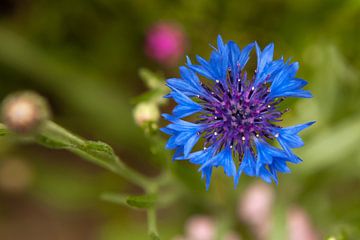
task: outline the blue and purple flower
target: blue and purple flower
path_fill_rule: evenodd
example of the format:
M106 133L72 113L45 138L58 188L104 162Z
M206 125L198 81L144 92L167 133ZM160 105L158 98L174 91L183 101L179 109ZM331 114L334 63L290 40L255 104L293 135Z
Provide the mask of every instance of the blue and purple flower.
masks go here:
M288 109L281 110L280 105L286 98L291 97L308 98L312 97L311 93L303 88L308 82L295 76L299 68L299 63L286 61L282 58L273 61L274 44L270 44L261 50L257 43L252 43L241 49L232 40L225 44L219 35L217 42L217 48L212 51L209 61L197 56L197 64L193 64L188 57L186 66L179 67L181 78L172 78L167 80L167 84L171 91L166 97L173 98L178 105L173 109L172 114L163 114L164 118L172 123L161 130L170 136L166 148L175 149L174 160L188 160L194 164L200 165L199 171L206 180L206 187L209 187L213 167L223 167L225 174L233 178L236 186L241 174L259 177L269 183L278 181L277 172L285 173L290 172L286 162L298 163L302 160L292 152L293 148L301 147L303 143L297 133L313 124L314 122L288 127L281 127L276 124L282 121L282 116ZM252 76L248 76L245 67L249 59L249 55L255 47L257 58L257 67ZM280 144L281 149L271 145L276 141Z

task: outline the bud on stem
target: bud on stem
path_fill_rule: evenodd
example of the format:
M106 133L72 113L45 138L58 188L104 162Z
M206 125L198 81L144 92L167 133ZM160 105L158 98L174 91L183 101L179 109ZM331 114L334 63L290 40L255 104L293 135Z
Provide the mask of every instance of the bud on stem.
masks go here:
M12 94L5 98L2 105L2 119L7 127L12 131L16 133L26 135L35 133L41 126L45 121L49 119L50 113L48 105L45 99L34 92L26 91Z
M139 103L139 104L135 106L133 113L135 121L137 125L142 126L146 125L148 123L153 123L158 121L160 117L160 113L158 108L155 103L142 102L144 103Z

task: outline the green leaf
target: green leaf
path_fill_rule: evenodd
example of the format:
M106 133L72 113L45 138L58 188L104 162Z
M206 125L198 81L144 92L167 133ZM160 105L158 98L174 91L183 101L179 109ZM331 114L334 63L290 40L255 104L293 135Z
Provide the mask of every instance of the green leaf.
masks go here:
M61 149L65 149L74 153L88 161L107 169L125 178L135 184L144 188L148 188L151 182L148 178L137 172L127 167L115 153L111 147L107 144L99 141L95 141L85 140L79 137L56 124L48 120L41 129L39 133L33 139L40 144L50 148Z
M164 86L164 78L158 75L147 69L143 68L139 70L139 75L144 82L147 86L148 88L152 89L156 89L160 88Z
M152 232L150 234L150 239L153 240L160 240L160 238L156 233Z
M156 202L156 195L154 195L150 194L150 195L130 196L128 197L126 201L128 205L129 205L136 208L150 208L154 206Z
M117 204L125 206L128 206L127 201L128 196L126 195L114 193L103 193L101 196L101 198L102 200Z
M110 162L115 162L117 161L117 157L114 152L112 148L108 144L98 141L85 141L84 150L90 154L95 154L93 155L103 158L101 159L106 159Z
M103 200L129 207L140 209L147 209L153 207L155 204L157 199L156 195L151 194L147 195L145 195L131 196L122 194L114 193L103 193L101 197Z

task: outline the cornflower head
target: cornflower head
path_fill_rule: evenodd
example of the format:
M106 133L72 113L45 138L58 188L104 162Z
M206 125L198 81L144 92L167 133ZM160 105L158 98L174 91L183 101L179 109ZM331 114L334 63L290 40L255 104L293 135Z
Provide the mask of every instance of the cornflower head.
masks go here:
M303 161L291 151L304 145L297 133L313 124L313 122L287 127L281 127L276 124L282 121L282 116L289 109L281 110L279 105L288 97L308 98L312 97L311 93L303 88L308 82L295 77L300 65L296 62L286 61L282 58L273 61L274 44L269 44L262 51L256 42L251 43L241 50L233 40L225 44L220 35L217 40L217 48L214 48L208 61L199 56L196 57L198 64L193 64L188 57L186 66L180 67L180 78L172 78L167 80L167 85L172 91L165 97L172 98L178 105L173 109L172 114L163 114L163 117L171 123L161 130L171 136L165 146L169 149L175 149L174 160L188 160L192 163L200 166L199 170L206 182L206 188L209 188L213 167L222 167L226 175L234 178L235 187L242 173L260 178L269 183L273 181L278 183L277 172L286 173L290 172L286 162L297 163ZM249 59L249 55L255 47L257 58L257 66L251 77L244 69ZM280 149L272 145L276 140L281 147Z

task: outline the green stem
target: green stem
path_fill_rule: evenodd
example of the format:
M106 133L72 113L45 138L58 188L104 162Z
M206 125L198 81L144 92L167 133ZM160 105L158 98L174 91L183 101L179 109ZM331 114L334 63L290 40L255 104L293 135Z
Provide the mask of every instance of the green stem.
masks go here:
M148 224L148 230L151 240L160 239L158 235L157 227L156 214L156 209L153 207L152 207L147 210Z
M162 174L157 178L151 179L131 169L123 163L110 146L104 143L86 140L74 134L51 121L46 121L36 134L30 137L30 139L46 147L54 149L65 149L93 163L119 175L131 182L143 188L148 194L157 194L160 187L164 185L171 180L171 176L168 174ZM153 206L147 209L148 223L148 230L151 239L156 240L160 239L158 235L156 219L156 208ZM119 196L104 195L103 198L110 201L126 205L128 205L127 198ZM8 130L5 125L0 123L0 136L9 134Z
M85 140L77 136L53 122L47 121L40 130L38 134L34 137L36 142L47 147L61 149L65 149L95 164L111 171L121 176L127 180L145 189L152 188L153 184L151 180L126 166L113 151L111 147L104 143Z

